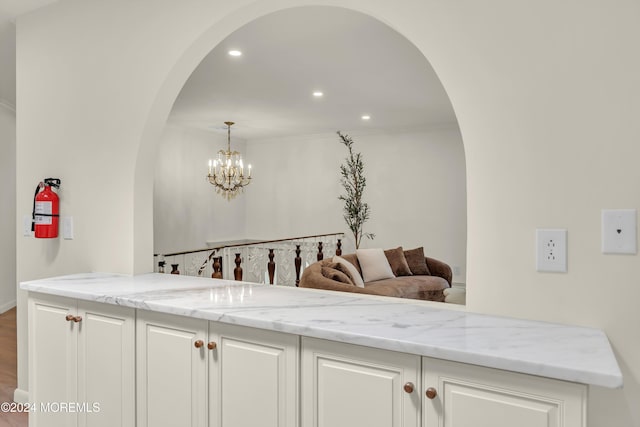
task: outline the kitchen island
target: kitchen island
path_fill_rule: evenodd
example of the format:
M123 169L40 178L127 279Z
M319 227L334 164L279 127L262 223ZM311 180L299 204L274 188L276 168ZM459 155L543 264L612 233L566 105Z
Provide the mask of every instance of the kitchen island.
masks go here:
M20 287L29 292L30 400L35 404L57 398L102 406L101 412L39 413L33 425L53 425L57 416L62 425L71 425L84 417L112 417L120 425L157 426L163 425L232 426L334 426L349 425L386 426L474 425L479 415L490 418L493 426L521 424L522 417L532 420L530 426L585 426L588 385L621 388L623 379L606 335L597 329L484 315L451 309L442 304L238 282L162 274L124 275L89 273L25 282ZM95 394L91 382L119 379L111 391ZM67 344L58 357L49 357L62 340ZM68 384L64 391L58 390L61 380Z

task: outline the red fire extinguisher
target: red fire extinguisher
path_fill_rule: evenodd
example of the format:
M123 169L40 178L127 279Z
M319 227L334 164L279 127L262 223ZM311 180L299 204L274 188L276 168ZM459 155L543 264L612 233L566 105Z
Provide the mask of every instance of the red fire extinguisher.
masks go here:
M59 221L59 197L50 187L59 188L61 183L60 179L54 178L46 178L44 182L40 182L36 188L34 196L34 202L32 216L32 231L35 231L35 238L56 238L58 235Z

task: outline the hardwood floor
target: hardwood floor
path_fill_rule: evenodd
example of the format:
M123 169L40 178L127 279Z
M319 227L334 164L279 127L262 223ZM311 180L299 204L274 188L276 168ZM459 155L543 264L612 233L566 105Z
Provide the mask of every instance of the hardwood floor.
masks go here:
M16 374L17 370L16 343L16 309L14 308L0 315L0 403L9 402L13 402L13 394L17 384ZM24 413L6 412L0 409L0 426L5 427L28 427L28 414Z

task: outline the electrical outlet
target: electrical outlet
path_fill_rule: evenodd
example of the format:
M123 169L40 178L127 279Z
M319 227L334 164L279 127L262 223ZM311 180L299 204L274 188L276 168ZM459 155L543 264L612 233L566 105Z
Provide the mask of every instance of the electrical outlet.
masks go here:
M540 272L567 272L567 229L536 229L536 270Z

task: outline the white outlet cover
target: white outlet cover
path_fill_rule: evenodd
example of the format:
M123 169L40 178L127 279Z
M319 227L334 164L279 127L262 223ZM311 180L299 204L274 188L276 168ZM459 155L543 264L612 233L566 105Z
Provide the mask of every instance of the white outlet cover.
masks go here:
M602 253L607 254L637 254L637 219L637 213L636 209L607 210L602 210Z
M567 272L567 229L536 229L536 270L540 272Z

